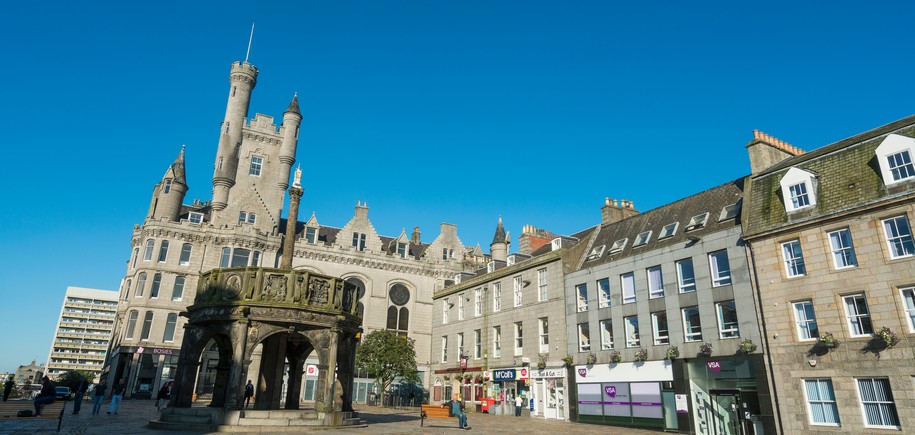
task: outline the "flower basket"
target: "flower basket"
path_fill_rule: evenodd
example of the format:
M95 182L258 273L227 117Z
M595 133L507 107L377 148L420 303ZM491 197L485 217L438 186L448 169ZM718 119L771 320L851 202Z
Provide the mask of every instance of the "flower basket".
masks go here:
M442 377L444 381L448 381L452 378L448 375L445 375Z
M706 342L701 345L699 350L699 354L706 356L708 356L712 354L713 348L711 344L711 343Z
M482 375L478 374L474 376L474 379L475 383L481 383L483 378Z
M877 331L876 337L881 339L885 344L885 349L891 349L899 343L899 339L896 333L889 328L884 326Z
M591 353L587 356L586 362L587 360L587 364L593 364L595 363L597 359L595 354Z
M639 349L635 354L635 361L639 362L648 360L648 353L646 349Z
M674 360L680 356L680 352L677 346L672 346L667 350L666 355L666 359L670 360Z
M562 358L562 360L566 366L571 366L573 363L574 361L572 356L568 355L566 357Z
M465 375L464 378L465 383L470 383L472 379L472 375Z
M739 348L739 352L744 354L748 354L754 352L758 347L749 339L745 339L740 342Z
M830 333L826 333L817 339L819 344L823 347L829 349L833 349L838 347L842 343L837 339Z
M537 363L537 368L540 369L544 369L546 366L546 362L542 357Z
M611 353L609 358L611 363L617 363L621 362L622 358L621 354L616 351L611 352Z

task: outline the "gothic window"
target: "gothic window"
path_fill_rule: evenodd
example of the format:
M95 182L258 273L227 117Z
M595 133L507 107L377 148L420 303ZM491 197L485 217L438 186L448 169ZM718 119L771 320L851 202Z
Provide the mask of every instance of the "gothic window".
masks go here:
M389 293L390 305L388 309L386 329L396 331L399 335L406 336L409 328L409 309L403 305L408 303L410 299L410 292L403 284L397 283L391 286Z

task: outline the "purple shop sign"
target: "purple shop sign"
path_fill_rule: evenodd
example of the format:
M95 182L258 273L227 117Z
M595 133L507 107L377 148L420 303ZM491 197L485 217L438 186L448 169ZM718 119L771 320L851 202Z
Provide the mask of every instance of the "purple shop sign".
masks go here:
M605 393L610 397L616 397L616 387L614 386L605 386Z
M711 372L715 373L719 373L721 369L721 366L720 361L707 361L707 366Z
M586 377L587 373L587 368L579 368L578 371L579 376L584 377Z

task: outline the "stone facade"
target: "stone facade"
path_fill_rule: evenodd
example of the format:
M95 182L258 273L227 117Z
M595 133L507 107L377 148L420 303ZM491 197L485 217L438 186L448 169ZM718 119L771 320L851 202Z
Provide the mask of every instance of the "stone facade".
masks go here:
M912 430L915 426L915 397L913 393L915 312L915 248L910 235L915 216L915 171L903 168L901 180L883 177L879 162L889 156L880 147L889 138L915 138L915 117L911 117L837 143L779 162L752 175L747 198L746 238L752 254L767 351L772 364L772 382L783 433L882 433L889 429ZM806 199L798 199L798 188L781 186L791 171L815 174L815 178L799 181L809 187ZM875 333L886 326L898 335L899 343L888 349ZM828 335L840 343L837 347L822 339ZM890 224L899 231L893 240Z

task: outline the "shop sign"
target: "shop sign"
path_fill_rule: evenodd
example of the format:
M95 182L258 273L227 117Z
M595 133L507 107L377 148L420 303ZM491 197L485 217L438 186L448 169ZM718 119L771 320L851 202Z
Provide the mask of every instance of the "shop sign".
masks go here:
M306 367L306 375L309 376L316 376L319 374L319 370L317 366L318 365L308 364Z
M588 371L586 367L581 367L583 368L578 368L577 371L578 375L583 378L587 377L587 373Z
M679 413L688 413L688 409L687 394L675 394L676 412Z
M706 363L709 370L714 373L719 373L721 370L721 365L720 361L707 361Z
M529 378L529 373L527 368L522 368L520 369L519 370L519 375L518 379L521 380L528 380Z
M565 369L539 369L531 372L531 376L534 378L559 378L565 376Z
M178 349L162 348L145 348L141 346L137 348L135 353L140 354L146 353L150 354L161 355L177 355L179 350Z
M483 371L483 375L482 375L484 380L490 380L491 378L491 372L489 371Z
M510 381L516 379L516 371L513 369L504 369L500 370L493 370L493 381Z
M609 386L605 386L605 392L608 397L615 398L616 396L616 386L612 385L607 385Z

